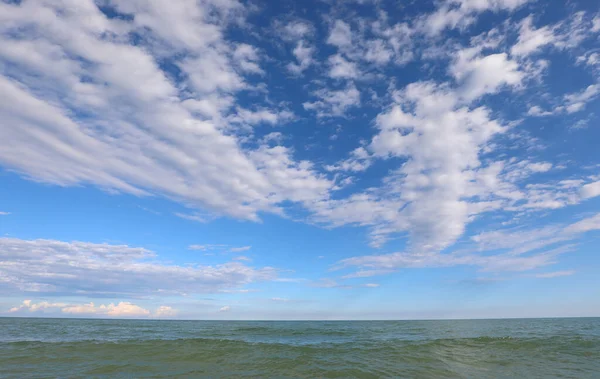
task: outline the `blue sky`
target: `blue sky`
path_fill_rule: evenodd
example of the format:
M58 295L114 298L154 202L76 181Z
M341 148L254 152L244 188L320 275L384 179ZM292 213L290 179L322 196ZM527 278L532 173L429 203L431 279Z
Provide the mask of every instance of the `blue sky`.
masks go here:
M529 0L453 0L400 2L379 0L257 1L220 0L144 1L143 0L0 1L0 314L7 316L180 318L189 319L382 319L581 316L600 316L599 242L600 232L600 7L596 1L549 2Z

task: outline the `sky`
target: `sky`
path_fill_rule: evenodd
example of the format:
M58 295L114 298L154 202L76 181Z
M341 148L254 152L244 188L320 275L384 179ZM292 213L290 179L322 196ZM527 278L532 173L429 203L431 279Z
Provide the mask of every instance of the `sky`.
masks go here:
M403 319L600 316L600 4L596 1L488 0L387 1L383 0L176 0L1 0L0 5L0 316L209 319Z

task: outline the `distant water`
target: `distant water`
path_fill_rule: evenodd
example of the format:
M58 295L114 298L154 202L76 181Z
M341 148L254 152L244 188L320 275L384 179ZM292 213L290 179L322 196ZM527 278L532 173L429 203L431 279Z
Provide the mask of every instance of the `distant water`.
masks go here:
M600 318L444 321L261 322L170 321L0 318L0 378L134 378L209 377L220 378L381 378L600 378Z

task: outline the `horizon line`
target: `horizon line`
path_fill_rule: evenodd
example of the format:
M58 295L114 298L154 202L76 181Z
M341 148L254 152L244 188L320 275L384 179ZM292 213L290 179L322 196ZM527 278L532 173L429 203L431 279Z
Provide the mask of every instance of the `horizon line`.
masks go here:
M240 322L374 322L372 321L381 322L416 321L468 321L521 320L546 319L569 319L592 318L600 318L600 315L596 316L553 316L531 317L519 317L475 318L441 318L419 319L188 319L166 318L121 318L67 317L35 316L4 316L0 315L0 319L7 319L11 318L20 319L46 319L69 320L94 320L135 321L201 321Z

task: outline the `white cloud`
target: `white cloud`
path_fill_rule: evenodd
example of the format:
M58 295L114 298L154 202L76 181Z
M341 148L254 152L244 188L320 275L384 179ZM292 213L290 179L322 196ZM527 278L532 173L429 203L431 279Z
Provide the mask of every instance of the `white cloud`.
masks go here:
M536 273L535 277L540 278L552 278L568 276L572 275L576 272L573 270L566 270L564 271L560 271L537 274Z
M355 78L360 74L355 64L346 60L341 54L337 54L332 56L328 59L330 67L329 74L328 72L329 77L336 79L341 79Z
M202 3L190 2L173 5L169 2L113 1L118 11L134 15L133 20L109 19L90 0L78 1L76 8L66 1L52 3L24 2L20 4L1 3L0 46L10 46L0 51L0 60L18 69L0 76L0 116L10 127L0 127L0 137L8 146L0 152L0 162L6 167L34 180L62 186L91 184L107 190L141 195L158 194L217 215L223 214L242 219L258 220L257 212L282 213L281 203L292 200L287 196L288 190L295 192L299 186L306 190L314 184L313 179L329 187L332 183L307 170L309 185L304 187L300 178L292 182L279 182L275 189L268 180L274 173L257 167L250 150L242 150L236 136L227 131L235 128L226 117L236 110L234 96L238 90L254 90L245 76L261 73L260 54L255 47L225 40L225 29L244 14L244 7L235 1ZM242 111L236 115L246 123L266 122L279 123L286 114L269 108L267 103L256 112ZM184 72L180 83L176 83L169 72L157 64L167 59ZM137 33L141 39L134 45L126 44L131 33ZM88 118L75 118L76 113L92 115ZM190 219L201 221L197 215L190 215ZM11 33L15 30L27 30L27 33Z
M367 50L365 55L365 59L370 62L378 64L387 64L391 60L393 56L393 52L386 45L383 40L371 40L367 42Z
M545 116L561 114L569 114L579 112L585 109L586 105L597 98L600 93L600 85L596 84L591 84L582 90L574 93L567 94L563 96L563 102L559 105L555 107L550 111L545 111L538 106L533 106L528 110L528 115L535 116Z
M216 249L223 249L227 248L228 245L222 244L209 244L205 245L193 244L188 246L189 251L190 250L197 250L204 251Z
M160 318L169 318L176 317L178 313L176 310L169 306L159 306L156 310L153 315L153 317Z
M205 215L201 215L196 213L192 214L187 214L179 212L176 212L174 216L191 221L202 223L206 223L210 221L210 217L206 217Z
M286 65L289 72L295 75L299 75L311 66L315 62L313 56L317 50L310 41L311 37L314 33L314 27L306 21L296 21L288 22L283 25L277 21L275 24L275 31L284 41L295 44L292 53L296 59L297 62L291 62Z
M543 109L536 105L537 106L531 106L528 111L527 114L531 116L548 116L553 114L553 112L548 111L544 111Z
M524 78L524 74L520 69L518 63L509 59L506 53L501 53L484 56L480 55L480 47L474 47L461 50L456 55L455 60L450 68L450 72L460 85L459 93L468 101L473 100L485 94L496 93L503 85L512 86L518 86Z
M480 13L517 10L526 0L448 0L436 2L436 11L413 21L391 24L386 12L380 11L375 22L363 17L346 22L326 17L330 27L322 53L330 55L325 62L318 62L315 25L299 20L273 24L292 60L279 65L296 74L321 70L322 75L301 88L319 88L302 107L320 117L345 117L363 102L370 106L389 105L376 116L374 137L357 143L346 158L332 155L331 165L296 158L302 153L281 145L285 130L254 136L254 131L295 119L290 103L278 102L267 87L271 58L255 46L230 40L229 25L244 26L249 9L237 1L185 1L174 5L167 1L111 1L118 11L133 15L131 19L107 18L92 1L63 0L54 2L0 3L0 135L4 148L0 150L0 164L32 180L63 186L90 185L113 192L123 192L141 196L160 195L184 204L190 211L174 214L190 221L207 222L221 215L256 221L262 213L282 214L300 204L309 213L308 220L329 226L356 225L369 227L372 246L380 246L390 238L409 237L407 252L392 259L420 264L451 264L435 254L455 243L480 214L501 210L522 213L563 207L599 194L596 184L582 181L568 188L559 182L523 183L525 179L552 169L552 163L497 156L497 137L513 138L507 133L516 123L501 122L495 100L482 107L477 102L504 89L523 89L548 64L532 58L545 45L564 50L580 44L596 28L597 20L577 12L569 21L535 28L531 16L520 21L516 44L509 47L497 28L472 39L469 46L461 46L462 37L441 42L431 37L448 28L459 28L464 35ZM150 251L142 251L139 256L126 255L120 246L106 245L118 258L103 256L95 244L3 239L2 244L27 252L11 266L3 259L0 267L11 286L29 291L71 291L121 293L123 288L137 295L152 288L151 283L164 283L169 291L224 291L257 280L268 280L276 275L273 268L255 269L234 261L220 266L178 266L157 262ZM419 66L428 74L450 73L451 82L417 81L396 92L384 67L426 57L422 44L449 55L451 63L430 60ZM593 84L579 92L565 95L562 103L548 111L533 104L527 114L537 116L578 112L599 96L600 86ZM392 167L379 184L345 196L334 196L336 191L361 181L358 175L373 166L380 159ZM372 90L371 102L364 100L352 79L390 87L387 94ZM57 271L45 274L27 249L51 252L41 259ZM479 267L500 267L502 263L481 257L468 261ZM65 251L75 251L76 268L65 263ZM595 63L595 52L586 52L580 62ZM251 99L252 106L238 104L238 96ZM213 250L205 245L190 245L191 250ZM553 260L548 255L524 266ZM91 288L77 282L89 275ZM382 269L361 269L355 276ZM508 20L503 29L517 25Z
M143 318L151 316L158 318L168 318L176 316L176 310L169 306L159 306L154 313L144 308L129 302L124 302L95 305L93 302L76 304L60 303L51 303L46 301L34 302L31 300L24 300L20 306L14 307L9 310L10 313L35 312L61 312L67 314L81 316L97 316L123 318L127 318L131 317L138 318Z
M253 111L251 110L241 108L237 108L236 113L227 117L227 120L232 124L246 124L251 126L261 124L279 125L288 122L294 118L294 114L287 110L273 110L262 108Z
M329 171L360 171L366 169L374 159L401 159L402 163L385 178L381 187L369 189L362 193L355 193L344 199L320 201L312 205L313 221L336 226L343 225L370 226L371 245L378 248L393 236L408 234L409 248L414 253L436 252L448 247L464 234L467 225L482 213L495 211L528 212L559 208L580 202L579 187L585 183L580 181L576 186L568 186L555 182L543 184L532 183L522 184L523 179L551 170L553 166L551 162L535 162L513 158L505 161L480 160L480 156L494 151L493 138L506 134L511 126L491 118L491 109L483 106L477 107L468 104L487 93L493 93L503 85L519 85L524 73L510 69L503 80L503 70L480 70L487 65L481 62L490 57L518 70L517 62L508 63L506 54L481 57L479 47L460 50L450 70L460 83L455 90L450 85L431 82L412 83L402 90L392 92L393 104L376 118L378 132L367 146L361 160L353 156L334 165L324 166Z
M230 306L224 306L220 308L219 311L220 312L228 312L232 309L231 308Z
M289 302L289 299L285 298L276 297L269 299L274 302Z
M591 36L589 30L591 23L585 19L585 12L576 12L565 20L552 25L543 26L537 29L533 27L533 16L528 16L521 21L519 27L519 35L516 43L510 50L512 56L524 58L540 51L542 47L549 46L559 49L571 49L580 45L583 41Z
M549 265L556 263L557 256L574 250L572 246L564 248L552 250L537 254L528 256L518 256L503 254L489 256L473 254L466 254L454 253L450 254L428 253L423 254L407 253L395 253L384 255L376 255L351 258L344 260L340 262L343 267L353 266L370 267L411 268L416 268L449 267L461 265L466 265L480 267L481 271L495 272L510 271L526 271Z
M320 99L314 102L304 102L303 107L307 110L311 110L316 111L318 117L343 116L348 109L360 105L360 93L354 84L348 84L346 88L338 90L322 89L318 90L313 94Z
M356 274L360 277L360 272L365 271L395 270L401 268L446 267L465 265L478 267L482 271L494 272L509 271L526 271L554 264L560 255L574 251L576 246L571 243L583 233L595 230L600 230L600 213L572 224L521 230L500 230L482 233L471 238L476 247L466 248L449 253L429 252L401 252L379 255L369 255L345 259L339 262L335 268L356 267L361 268Z
M113 317L145 317L150 315L150 311L129 302L120 302L116 305L112 303L104 305L95 306L92 301L88 304L68 306L61 309L63 313L82 315L103 315Z
M351 274L345 275L341 278L346 279L359 278L372 277L374 276L390 274L395 272L395 270L391 269L374 269L372 270L360 270Z
M596 182L589 183L582 186L581 191L581 196L585 199L600 196L600 181L596 181Z
M567 234L574 235L587 232L596 230L600 230L600 214L595 214L597 215L589 217L570 225L565 229L564 233Z
M302 40L297 42L296 46L293 51L293 55L294 55L298 63L289 63L287 67L290 72L294 74L298 75L310 67L314 63L313 55L315 51L314 47L308 46L305 41Z
M93 296L103 296L110 295L131 297L151 294L160 295L168 293L214 293L224 289L234 289L250 283L275 279L277 271L272 267L253 268L238 262L230 262L214 266L190 265L174 265L156 260L154 253L146 249L119 245L100 244L83 242L64 242L53 240L24 240L12 238L0 238L0 275L4 278L0 283L0 292L11 293L15 291Z
M332 279L327 278L323 278L310 284L312 287L321 288L332 288L351 289L352 287L353 286L339 284L338 282Z
M446 29L450 29L459 28L463 29L471 25L476 19L476 14L486 11L513 11L530 0L445 0L440 2L436 11L422 18L419 23L419 28L423 30L428 34L434 36L439 34Z
M264 75L264 71L259 67L260 55L258 49L250 45L242 43L236 46L232 54L232 58L236 65L244 72Z
M546 162L538 162L534 163L530 163L527 165L527 169L532 172L546 172L550 170L553 166L552 163Z
M2 211L1 213L0 211L0 215L10 215L11 213L10 212L6 212Z
M521 21L519 35L517 42L511 49L511 54L515 56L522 56L531 54L538 50L543 46L553 43L555 40L555 36L551 27L546 26L536 29L532 28L532 16L529 16Z
M280 24L276 26L277 33L285 40L290 41L296 41L301 39L312 34L313 33L313 29L312 25L305 21L297 20L296 21L285 23L285 25L280 25Z
M334 23L327 40L327 43L338 47L339 48L344 48L349 47L352 43L352 32L350 26L345 22L337 19Z
M372 288L376 288L380 286L380 284L372 283L368 283L364 284L365 287Z
M252 261L252 259L246 256L236 256L238 257L234 257L233 260L238 261Z
M399 103L377 117L379 132L373 139L369 147L375 155L382 157L405 157L410 159L386 180L386 197L394 198L400 208L385 219L377 232L410 231L413 245L429 250L445 247L461 235L469 218L469 208L464 199L471 196L469 183L474 177L474 170L480 167L479 154L488 141L496 134L504 132L505 128L496 121L489 118L489 111L483 107L473 109L459 108L456 95L447 88L430 83L415 83L406 87L399 96ZM404 111L405 107L415 110L408 113Z
M592 26L591 30L592 32L596 32L600 31L600 15L596 15L593 19L592 22Z
M592 84L587 87L583 90L579 92L574 93L565 95L564 97L566 101L565 109L567 113L572 113L580 111L584 108L586 104L597 97L600 93L600 85L596 84Z
M34 303L29 299L23 301L21 305L16 307L11 308L9 311L11 313L22 311L36 312L54 308L61 308L66 306L66 303L52 303L45 301Z
M581 56L577 58L577 63L582 63L591 67L593 67L600 66L600 54L596 52L592 52L594 53L589 53Z
M242 252L247 251L251 249L251 246L244 246L240 247L234 247L229 249L230 252Z

